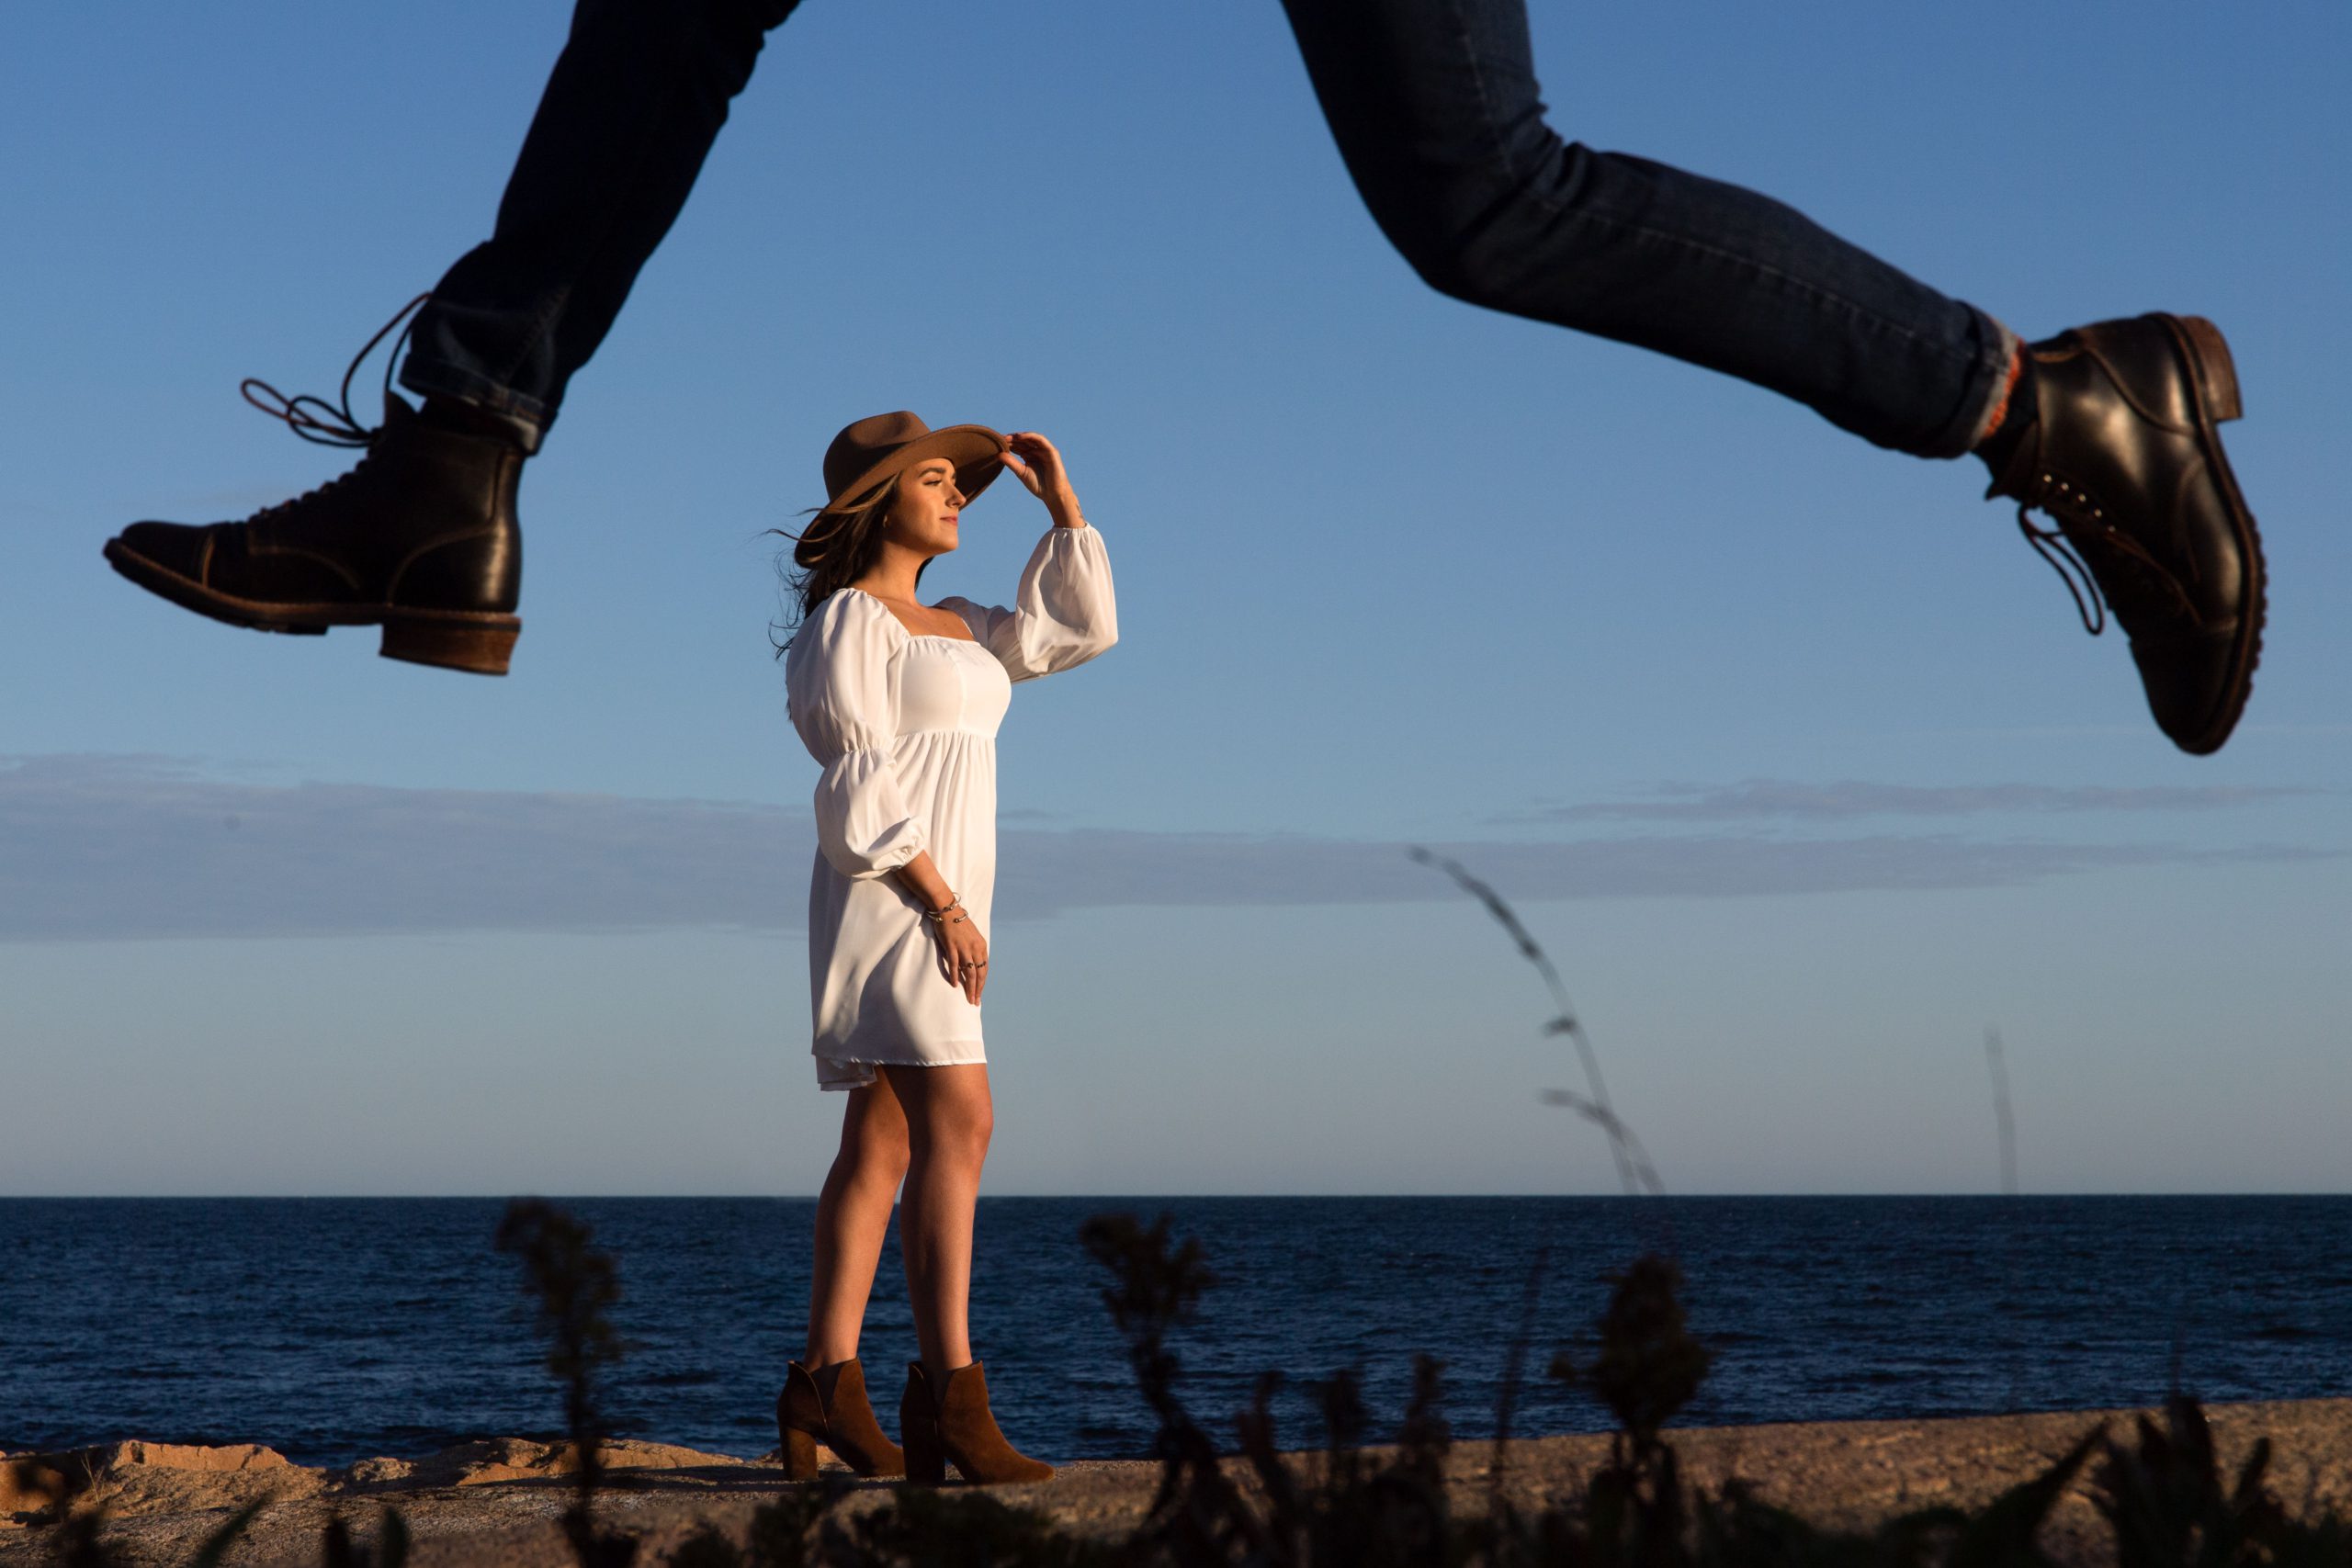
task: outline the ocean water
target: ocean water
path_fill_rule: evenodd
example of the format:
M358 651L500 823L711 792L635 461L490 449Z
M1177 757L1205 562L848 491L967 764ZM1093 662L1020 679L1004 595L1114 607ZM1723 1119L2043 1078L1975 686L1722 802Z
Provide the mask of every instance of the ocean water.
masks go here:
M1178 1235L1198 1236L1220 1280L1176 1341L1187 1404L1220 1437L1265 1369L1286 1374L1277 1410L1285 1447L1319 1439L1310 1386L1342 1367L1357 1371L1378 1437L1401 1415L1416 1351L1440 1355L1456 1435L1491 1434L1496 1394L1522 1319L1532 1323L1515 1431L1591 1430L1607 1424L1587 1397L1542 1377L1555 1349L1577 1351L1606 1296L1605 1273L1645 1248L1671 1249L1686 1270L1689 1321L1717 1359L1686 1424L1914 1416L2145 1404L2177 1385L2211 1401L2352 1395L2352 1198L2342 1197L982 1199L971 1317L1001 1423L1017 1444L1049 1460L1138 1456L1151 1431L1077 1231L1093 1213L1170 1213ZM550 1434L561 1420L514 1259L492 1250L498 1200L9 1200L0 1205L0 1449L124 1439L266 1443L308 1464L427 1452L473 1436ZM773 1404L786 1359L801 1352L813 1203L806 1200L604 1199L567 1202L618 1260L627 1358L611 1379L607 1409L619 1434L748 1457L774 1447ZM914 1345L894 1240L885 1255L862 1350L887 1425ZM1525 1309L1538 1252L1549 1257L1530 1315Z

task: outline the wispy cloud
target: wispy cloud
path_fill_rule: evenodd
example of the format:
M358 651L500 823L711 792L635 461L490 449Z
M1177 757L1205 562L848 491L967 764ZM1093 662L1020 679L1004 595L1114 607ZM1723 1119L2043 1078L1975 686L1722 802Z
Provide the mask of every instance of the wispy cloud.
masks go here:
M1548 805L1497 819L1519 823L1612 820L1687 821L1791 820L1846 820L1872 817L1946 817L2069 813L2138 813L2205 811L2314 793L2310 789L2278 786L2057 786L2022 784L1925 786L1846 782L1817 784L1754 778L1730 784L1668 784L1638 798Z
M801 867L814 840L805 815L751 806L603 796L311 784L283 786L212 779L164 758L44 756L0 772L0 936L20 939L498 929L550 931L790 923L806 902L781 868Z
M0 761L0 940L25 941L465 931L590 931L701 927L795 929L802 922L814 833L804 807L579 795L233 782L163 758L51 756ZM1986 840L1943 833L1800 840L1714 833L1433 844L1478 866L1511 897L1527 899L1955 889L2010 886L2112 867L2312 856L2329 852ZM1285 906L1450 900L1451 885L1406 861L1402 843L1279 835L1172 833L1011 827L1000 835L999 910L1012 919L1106 905Z

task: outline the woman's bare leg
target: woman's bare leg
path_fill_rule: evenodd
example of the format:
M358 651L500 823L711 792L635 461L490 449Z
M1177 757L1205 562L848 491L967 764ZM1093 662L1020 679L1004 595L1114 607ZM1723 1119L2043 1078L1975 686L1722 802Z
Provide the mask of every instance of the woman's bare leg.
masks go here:
M816 1218L810 1310L804 1365L812 1370L855 1357L864 1316L899 1184L910 1168L908 1118L887 1075L872 1085L850 1091L845 1108L841 1145L820 1194Z
M949 1066L882 1068L904 1109L910 1150L900 1222L900 1239L922 1359L934 1387L944 1387L947 1372L971 1363L967 1308L976 1198L992 1129L992 1103L984 1063Z

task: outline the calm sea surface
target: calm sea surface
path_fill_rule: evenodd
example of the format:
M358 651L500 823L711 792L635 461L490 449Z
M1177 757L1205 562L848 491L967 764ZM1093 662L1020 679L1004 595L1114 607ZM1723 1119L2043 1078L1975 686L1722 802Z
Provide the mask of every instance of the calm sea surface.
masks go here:
M1284 1446L1317 1438L1306 1385L1342 1367L1358 1369L1380 1435L1399 1415L1416 1350L1442 1355L1456 1432L1485 1435L1538 1248L1550 1247L1516 1430L1590 1430L1604 1425L1587 1400L1540 1377L1554 1348L1577 1348L1605 1296L1604 1272L1647 1247L1670 1246L1686 1268L1690 1325L1718 1354L1690 1421L1710 1424L2118 1406L2160 1400L2174 1380L2211 1401L2352 1395L2352 1197L2048 1198L1669 1199L982 1199L972 1322L1002 1424L1018 1445L1052 1460L1144 1452L1150 1430L1076 1233L1095 1212L1170 1213L1223 1278L1178 1344L1190 1405L1220 1434L1263 1368L1285 1371ZM548 1434L560 1423L514 1260L491 1247L503 1203L489 1200L10 1200L0 1204L0 1449L143 1439L266 1442L310 1464L426 1452L472 1436ZM569 1203L618 1258L628 1353L610 1390L612 1423L624 1435L750 1457L774 1447L773 1402L786 1359L800 1353L813 1204L806 1200L587 1200ZM894 1242L886 1256L862 1350L888 1422L913 1342Z

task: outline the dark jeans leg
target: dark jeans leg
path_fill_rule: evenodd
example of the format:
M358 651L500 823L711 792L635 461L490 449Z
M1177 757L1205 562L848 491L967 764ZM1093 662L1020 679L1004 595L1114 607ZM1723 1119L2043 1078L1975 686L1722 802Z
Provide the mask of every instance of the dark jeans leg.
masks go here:
M578 0L568 40L554 68L500 206L493 237L461 258L442 279L417 321L401 381L416 392L452 396L547 426L554 419L569 380L601 344L639 273L679 213L737 94L748 82L768 30L783 22L799 0Z
M1381 229L1430 286L1469 302L1653 349L1779 390L1872 443L1925 457L1955 457L1968 449L2002 382L2015 337L1981 310L1941 295L1770 198L1645 160L1566 142L1546 124L1532 57L1524 0L1283 0L1315 89L1352 178Z

